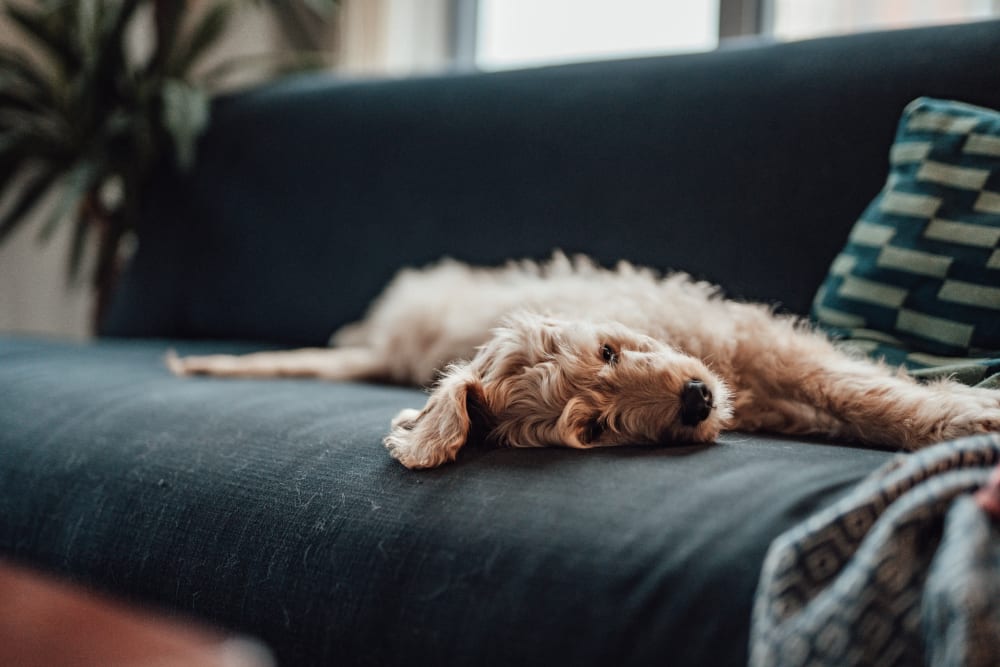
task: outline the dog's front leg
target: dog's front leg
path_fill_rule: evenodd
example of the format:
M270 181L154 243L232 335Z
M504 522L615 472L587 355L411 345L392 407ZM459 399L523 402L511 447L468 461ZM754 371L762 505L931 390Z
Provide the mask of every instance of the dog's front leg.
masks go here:
M971 388L948 381L920 384L901 371L841 353L824 341L814 340L791 343L788 355L775 359L772 355L769 369L760 368L750 375L753 392L759 395L804 403L833 418L843 426L834 433L872 444L910 449L961 436L1000 430L1000 392ZM802 428L803 424L793 423L787 433Z

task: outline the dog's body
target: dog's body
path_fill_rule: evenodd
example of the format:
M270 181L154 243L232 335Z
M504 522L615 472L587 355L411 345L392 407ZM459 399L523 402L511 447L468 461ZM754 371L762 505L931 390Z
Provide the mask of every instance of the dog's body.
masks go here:
M715 287L678 272L661 278L655 272L622 263L614 270L602 269L582 256L571 260L558 253L547 263L521 262L494 269L474 268L449 260L422 270L404 270L392 281L361 322L342 328L331 340L336 347L245 355L171 358L168 363L177 374L203 373L239 377L303 376L334 380L376 380L426 386L440 376L424 410L405 410L395 418L385 443L394 457L410 468L433 467L454 459L475 424L481 426L492 439L504 445L590 447L623 444L713 441L723 429L824 435L909 450L952 437L1000 429L1000 394L947 382L920 385L898 370L838 351L825 336L794 317L775 315L768 306L723 299Z

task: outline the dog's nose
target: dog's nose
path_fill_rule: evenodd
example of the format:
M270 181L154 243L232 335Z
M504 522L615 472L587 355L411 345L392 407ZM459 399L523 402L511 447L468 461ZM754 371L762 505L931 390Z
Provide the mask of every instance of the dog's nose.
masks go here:
M701 380L693 379L686 382L681 392L680 399L681 408L680 413L682 425L694 426L705 420L709 415L713 406L713 396L711 391Z

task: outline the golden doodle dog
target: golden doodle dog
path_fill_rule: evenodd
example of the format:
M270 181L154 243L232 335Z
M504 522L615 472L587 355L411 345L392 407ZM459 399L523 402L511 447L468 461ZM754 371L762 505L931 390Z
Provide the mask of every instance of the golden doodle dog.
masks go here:
M678 272L666 276L622 262L610 271L581 256L570 259L558 252L548 262L515 261L499 268L475 268L449 259L421 270L405 269L396 276L361 321L343 328L332 337L333 347L229 356L167 357L174 373L243 377L311 377L337 381L372 380L434 387L423 410L407 409L397 415L384 442L391 454L408 468L432 468L453 460L474 431L499 444L517 447L563 446L584 448L631 444L701 443L714 441L723 429L791 434L815 434L908 450L967 434L1000 430L1000 394L948 382L919 384L900 371L841 351L799 317L775 314L769 306L726 299L715 286Z

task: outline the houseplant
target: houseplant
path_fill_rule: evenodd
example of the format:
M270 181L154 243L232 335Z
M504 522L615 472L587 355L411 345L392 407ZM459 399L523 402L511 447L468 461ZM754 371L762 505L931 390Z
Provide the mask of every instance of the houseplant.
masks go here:
M99 322L105 311L126 241L140 230L138 201L154 163L171 156L182 170L194 162L197 139L210 121L209 95L220 79L236 69L231 61L207 69L200 66L224 32L235 8L235 2L180 0L37 0L31 3L4 3L3 17L25 37L31 51L0 46L0 244L37 211L45 211L39 237L45 241L61 224L73 225L68 275L78 277L90 234L96 234L96 257L90 278L96 293L94 323ZM129 38L137 23L151 20L149 53L137 56ZM301 0L310 11L323 12L337 4L331 0Z

